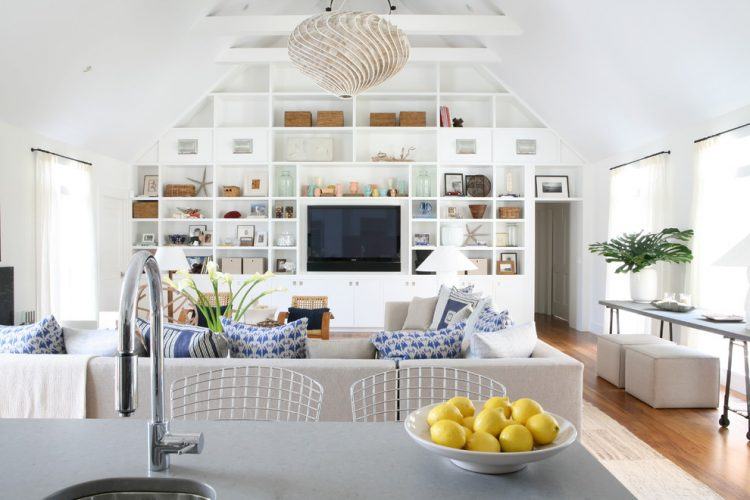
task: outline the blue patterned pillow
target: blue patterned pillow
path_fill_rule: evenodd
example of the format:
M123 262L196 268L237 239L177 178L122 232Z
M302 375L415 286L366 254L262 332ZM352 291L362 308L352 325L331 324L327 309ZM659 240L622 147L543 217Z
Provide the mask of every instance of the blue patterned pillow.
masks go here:
M465 322L461 322L439 330L417 331L383 331L375 334L371 337L371 341L378 351L380 358L395 360L418 359L436 359L457 358L461 357L461 346L464 333Z
M513 322L507 310L504 310L499 312L487 305L481 312L473 325L472 331L476 332L487 333L495 332L509 327L513 325Z
M222 324L229 341L231 357L240 358L306 358L307 319L303 318L278 327L266 328L232 321L222 317Z
M164 323L163 328L163 337L164 357L169 358L225 358L228 354L228 344L226 339L221 335L213 332L206 328L186 325ZM137 317L136 323L144 338L146 346L150 349L150 323Z
M65 354L63 331L53 315L49 315L37 323L23 326L0 326L0 353L13 354Z

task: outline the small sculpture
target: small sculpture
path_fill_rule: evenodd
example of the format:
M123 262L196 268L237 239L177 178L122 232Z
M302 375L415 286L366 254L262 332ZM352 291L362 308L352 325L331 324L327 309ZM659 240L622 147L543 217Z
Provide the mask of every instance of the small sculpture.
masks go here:
M466 224L466 232L465 239L462 246L484 246L487 244L477 238L483 236L488 236L488 233L478 233L482 226L481 224L477 224L477 226L472 229L469 224Z
M416 147L412 146L407 148L402 146L400 155L396 157L383 152L379 152L370 159L374 162L410 162L415 160L410 158L411 154L416 150Z
M464 120L461 118L453 118L452 121L453 127L459 128L463 127Z
M203 192L205 196L210 196L208 192L207 187L213 184L213 182L207 182L207 170L208 169L204 168L202 178L200 181L192 178L186 178L191 182L197 184L196 189L196 196L201 196L201 192Z
M200 209L194 208L183 208L177 207L178 213L176 213L174 218L183 219L199 219L203 218L203 214L202 214Z

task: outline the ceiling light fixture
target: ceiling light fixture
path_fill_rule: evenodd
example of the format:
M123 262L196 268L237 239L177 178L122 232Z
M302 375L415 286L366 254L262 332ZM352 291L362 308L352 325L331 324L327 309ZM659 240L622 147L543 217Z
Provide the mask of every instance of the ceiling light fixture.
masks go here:
M350 98L382 83L400 71L408 61L410 46L406 35L398 28L383 18L371 12L359 12L347 11L331 12L328 7L325 13L308 18L295 28L288 39L288 52L294 66L323 89L342 98ZM389 2L389 11L396 7Z

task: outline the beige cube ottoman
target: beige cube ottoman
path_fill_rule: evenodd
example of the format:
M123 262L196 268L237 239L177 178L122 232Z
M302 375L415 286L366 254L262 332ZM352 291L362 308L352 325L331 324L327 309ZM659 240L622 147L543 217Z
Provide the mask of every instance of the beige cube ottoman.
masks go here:
M619 335L602 335L598 337L597 344L597 375L619 388L625 388L625 347L633 345L664 343L670 342L653 335L645 334L631 334Z
M719 358L691 348L670 343L634 345L625 348L625 391L655 408L715 408L719 406L720 380L720 367Z

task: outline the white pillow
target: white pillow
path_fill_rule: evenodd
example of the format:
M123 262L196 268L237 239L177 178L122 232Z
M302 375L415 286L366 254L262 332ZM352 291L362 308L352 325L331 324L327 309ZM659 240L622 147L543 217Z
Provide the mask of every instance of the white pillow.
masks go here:
M116 356L118 349L118 336L116 330L91 330L63 327L63 334L66 351L69 354L77 354L101 356Z
M531 356L537 342L537 335L534 321L521 325L517 325L491 333L474 333L471 338L469 350L466 357L471 358L489 359L500 358L527 358Z
M436 296L427 298L415 297L410 302L406 318L401 330L416 330L423 331L429 329L433 317L438 297Z

